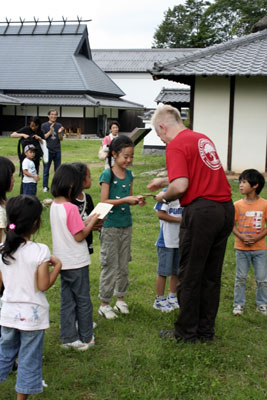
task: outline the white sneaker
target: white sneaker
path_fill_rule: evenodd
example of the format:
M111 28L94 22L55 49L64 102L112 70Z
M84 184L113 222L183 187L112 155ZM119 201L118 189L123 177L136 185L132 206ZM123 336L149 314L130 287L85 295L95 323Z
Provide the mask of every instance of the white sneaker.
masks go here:
M97 326L96 322L93 322L93 328L94 330ZM76 328L78 331L78 321L75 322Z
M123 314L129 314L129 311L128 306L124 301L118 300L117 301L113 309L116 311L117 311Z
M256 312L259 312L266 316L267 316L267 305L258 305L256 309Z
M44 187L43 190L44 193L48 192L50 190L46 187Z
M244 306L240 305L236 305L235 307L234 305L233 314L233 315L238 316L242 315L244 311Z
M64 349L73 348L79 351L85 351L89 348L89 344L88 343L84 343L79 340L76 340L76 341L69 343L65 343L60 346Z
M175 309L179 309L180 307L176 296L172 296L168 295L167 300L170 305L173 309L173 310Z
M117 318L117 316L114 312L111 306L109 304L105 306L103 306L101 305L98 310L98 313L102 316L103 316L107 319L113 319Z
M159 310L163 312L169 312L173 311L173 310L172 306L171 306L166 298L164 298L160 300L156 298L153 305L153 308Z
M87 343L85 343L89 346L87 347L93 347L95 344L95 339L94 335L93 335L91 340Z

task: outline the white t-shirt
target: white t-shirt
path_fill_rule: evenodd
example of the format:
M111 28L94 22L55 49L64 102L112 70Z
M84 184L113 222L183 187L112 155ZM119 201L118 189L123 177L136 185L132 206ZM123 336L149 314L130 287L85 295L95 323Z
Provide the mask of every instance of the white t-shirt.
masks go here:
M6 211L5 206L1 205L0 206L0 229L2 229L2 240L0 240L0 242L4 243L6 236L4 229L6 228L7 222Z
M84 229L84 224L79 213L78 207L70 202L60 203L60 204L53 202L50 209L50 221L52 234L53 250L53 254L61 260L62 264L62 270L83 268L91 263L87 244L85 239L80 242L75 241L74 235Z
M50 260L50 252L48 247L42 244L29 241L24 244L22 244L13 255L15 260L10 259L10 265L4 264L0 256L0 269L5 287L2 299L2 306L0 320L0 325L26 331L33 330L40 330L49 328L49 306L44 292L40 291L37 286L37 270L39 265Z
M155 246L161 247L172 248L179 248L179 244L180 222L169 222L164 220L160 220L160 233ZM160 203L156 203L154 209L158 211L160 210L164 211L169 215L177 218L182 216L182 209L179 200L175 200L167 204Z
M22 163L22 170L28 170L28 172L34 175L37 175L37 173L35 165L33 161L27 158L25 158ZM33 177L30 177L26 175L23 175L23 183L36 183L36 182Z

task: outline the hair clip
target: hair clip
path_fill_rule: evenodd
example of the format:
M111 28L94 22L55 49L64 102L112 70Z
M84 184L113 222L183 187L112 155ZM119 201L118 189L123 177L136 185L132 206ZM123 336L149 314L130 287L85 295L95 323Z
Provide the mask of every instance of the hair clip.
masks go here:
M16 226L15 224L9 224L9 229L11 230L15 230Z

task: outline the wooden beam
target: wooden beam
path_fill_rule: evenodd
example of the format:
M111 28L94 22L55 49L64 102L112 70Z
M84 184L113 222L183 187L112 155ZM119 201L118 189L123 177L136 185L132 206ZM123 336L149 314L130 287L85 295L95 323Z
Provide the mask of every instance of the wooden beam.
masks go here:
M227 171L231 171L232 167L232 153L233 133L234 114L234 110L235 90L235 76L231 76L230 79L230 92L229 111L229 115L228 136L228 143L227 164Z
M193 130L194 116L194 109L195 91L195 76L194 76L190 85L190 124L189 128Z

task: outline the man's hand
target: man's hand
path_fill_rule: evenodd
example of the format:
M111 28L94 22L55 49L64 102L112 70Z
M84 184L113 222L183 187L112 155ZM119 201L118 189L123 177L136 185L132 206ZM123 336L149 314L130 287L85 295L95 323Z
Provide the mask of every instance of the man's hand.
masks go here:
M160 203L162 203L162 197L163 197L165 192L161 191L163 192L158 193L155 197L155 200Z
M156 191L160 189L161 188L165 188L163 187L168 186L169 182L168 181L168 177L164 177L166 178L155 178L149 182L149 184L147 186L148 189L152 191Z

